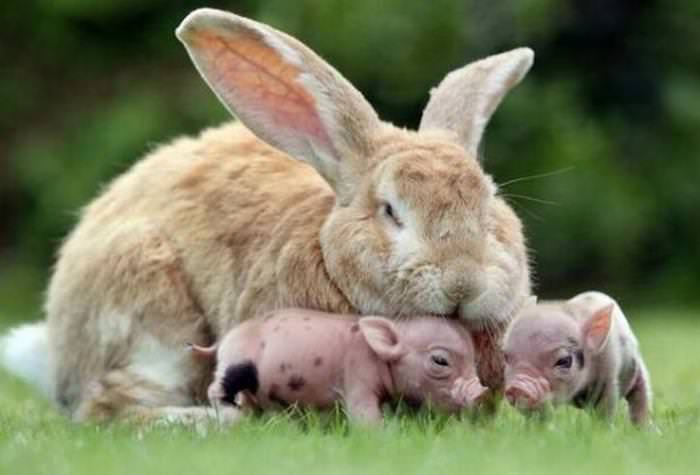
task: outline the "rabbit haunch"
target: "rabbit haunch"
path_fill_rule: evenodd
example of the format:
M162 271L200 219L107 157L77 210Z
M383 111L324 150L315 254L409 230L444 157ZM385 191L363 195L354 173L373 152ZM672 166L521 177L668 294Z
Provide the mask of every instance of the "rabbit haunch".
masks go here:
M520 222L483 171L475 156L485 125L505 94L522 79L532 63L532 51L523 48L492 56L454 71L433 91L418 131L404 131L380 120L361 94L333 68L295 39L268 26L228 13L203 8L189 15L176 31L205 80L243 124L229 124L157 149L108 186L102 194L83 210L80 221L62 246L47 295L49 357L56 400L76 418L107 419L132 413L155 418L171 415L173 406L191 406L203 398L208 376L206 365L171 357L186 341L207 345L241 321L280 307L314 308L331 312L404 316L427 314L457 315L472 328L484 330L477 359L486 384L498 385L503 375L492 329L505 324L530 294L528 259ZM139 357L155 347L169 358L167 382L160 377L163 364Z
M436 317L417 317L394 322L385 318L330 314L304 309L286 309L241 323L226 334L217 345L207 348L192 345L192 352L198 357L216 358L216 375L208 391L208 398L215 407L225 403L264 409L272 409L293 404L325 410L341 399L354 420L373 422L381 420L381 402L390 399L402 399L416 403L427 403L443 411L454 412L473 407L485 397L487 389L481 385L477 376L470 333L457 321Z
M512 322L505 335L504 348L506 355L506 397L514 405L527 412L540 408L548 401L555 403L571 403L579 407L594 406L603 416L612 417L618 401L623 396L628 402L632 422L642 425L648 422L651 403L651 382L636 339L621 309L612 298L600 292L591 291L580 294L565 302L547 302L526 306Z

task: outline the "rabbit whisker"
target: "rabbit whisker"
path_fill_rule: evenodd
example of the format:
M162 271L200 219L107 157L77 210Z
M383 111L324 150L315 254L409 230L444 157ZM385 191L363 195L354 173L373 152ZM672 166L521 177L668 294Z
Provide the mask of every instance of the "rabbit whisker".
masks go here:
M501 196L520 199L531 201L541 204L554 205L559 205L559 203L552 201L537 198L525 195L508 193Z
M557 170L540 174L525 176L509 180L504 182L496 185L500 188L508 186L517 183L526 181L530 181L535 179L544 178L557 175L568 172L575 168L571 166Z
M544 222L544 219L542 217L526 207L512 200L508 200L510 204L517 208L517 209L521 210L527 214L532 218L539 222Z

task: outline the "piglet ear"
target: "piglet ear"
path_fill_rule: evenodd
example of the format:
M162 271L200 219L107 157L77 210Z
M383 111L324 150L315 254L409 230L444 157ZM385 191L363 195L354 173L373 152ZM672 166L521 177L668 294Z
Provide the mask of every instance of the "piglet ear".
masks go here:
M584 343L588 349L596 353L600 352L605 346L608 340L612 326L612 314L615 307L615 303L611 303L593 312L595 313L584 323L583 331Z
M394 323L386 318L378 317L364 317L359 320L359 326L362 333L371 349L384 361L393 361L399 359L405 352L397 329Z

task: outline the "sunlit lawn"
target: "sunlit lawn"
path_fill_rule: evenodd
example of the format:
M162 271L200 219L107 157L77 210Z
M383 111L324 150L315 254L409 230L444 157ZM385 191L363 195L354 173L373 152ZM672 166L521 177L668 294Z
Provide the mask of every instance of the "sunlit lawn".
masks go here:
M567 408L556 412L552 419L543 423L528 422L504 405L495 418L474 421L438 418L427 414L390 416L385 429L372 431L349 428L342 417L283 415L252 420L227 431L213 430L206 434L184 427L139 428L123 426L101 427L71 424L28 387L4 373L0 374L0 474L44 473L49 474L184 474L222 473L239 474L431 473L481 474L486 473L576 473L587 474L700 473L700 319L688 312L642 312L632 323L640 339L656 391L655 418L658 431L641 432L629 426L622 412L611 427L593 419L586 413Z

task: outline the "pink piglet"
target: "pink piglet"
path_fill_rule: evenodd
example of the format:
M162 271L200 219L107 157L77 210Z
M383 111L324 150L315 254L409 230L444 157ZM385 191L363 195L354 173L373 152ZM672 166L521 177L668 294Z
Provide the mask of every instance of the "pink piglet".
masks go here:
M363 317L336 315L301 309L287 309L274 312L266 317L243 322L226 334L215 347L190 346L195 355L217 358L215 377L207 392L212 405L230 404L267 409L292 405L322 409L332 407L336 401L343 401L352 419L370 423L382 421L381 403L389 399L401 399L420 404L426 403L450 413L473 407L485 398L488 389L481 385L476 373L474 350L469 332L458 322L438 317L419 317L397 321L379 317Z

